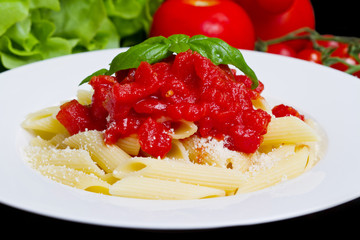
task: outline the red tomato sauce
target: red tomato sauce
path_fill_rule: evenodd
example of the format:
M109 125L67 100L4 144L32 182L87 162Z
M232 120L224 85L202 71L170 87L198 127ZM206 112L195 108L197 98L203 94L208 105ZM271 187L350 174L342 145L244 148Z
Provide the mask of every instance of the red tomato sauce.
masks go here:
M94 76L89 83L94 90L91 104L86 106L80 105L75 99L63 105L56 118L73 134L87 130L97 130L104 131L104 141L108 144L115 144L118 139L134 134L138 135L141 148L145 152L155 157L164 157L171 148L171 129L178 121L183 120L194 122L198 127L197 134L202 137L214 137L225 141L226 145L229 149L251 154L256 151L261 143L271 117L267 112L253 108L252 100L259 98L263 88L262 82L256 89L251 90L251 81L246 75L239 75L226 65L215 65L208 59L190 50L170 57L158 63L152 64L143 61L137 69L131 69L119 71L113 76Z
M280 117L293 116L297 117L302 120L305 121L305 116L301 114L294 108L293 107L282 104L280 104L278 105L273 107L272 110L272 114L276 117Z

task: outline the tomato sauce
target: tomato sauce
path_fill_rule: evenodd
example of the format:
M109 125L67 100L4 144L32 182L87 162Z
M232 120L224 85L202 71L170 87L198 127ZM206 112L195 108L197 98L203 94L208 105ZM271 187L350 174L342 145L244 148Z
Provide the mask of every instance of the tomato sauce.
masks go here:
M134 134L138 135L140 144L143 151L155 157L164 157L171 148L171 128L180 120L193 121L198 127L197 134L202 137L212 137L223 140L229 149L251 154L257 150L267 129L272 116L260 109L254 109L252 101L260 96L263 89L262 83L255 89L251 90L251 80L244 75L239 75L226 65L215 65L208 59L190 50L170 57L160 62L153 64L142 62L137 69L131 69L119 71L113 76L94 76L89 83L94 90L91 104L87 106L80 105L75 99L63 105L56 118L69 130L71 135L80 131L97 129L104 132L104 139L107 144L115 144L118 139Z
M290 106L282 104L280 104L278 105L273 107L272 110L272 114L276 117L280 117L293 116L297 117L302 120L305 121L305 116L301 114L294 108Z

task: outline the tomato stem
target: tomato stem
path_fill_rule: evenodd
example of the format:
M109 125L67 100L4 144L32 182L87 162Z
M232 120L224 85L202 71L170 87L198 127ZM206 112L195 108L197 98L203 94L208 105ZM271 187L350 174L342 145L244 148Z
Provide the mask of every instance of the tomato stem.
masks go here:
M301 28L287 34L281 37L272 39L266 41L258 39L255 45L255 50L260 51L267 52L268 46L281 43L292 40L296 40L303 39L311 41L313 49L319 51L322 57L322 64L328 66L337 63L341 63L347 66L347 70L345 72L352 74L360 70L360 38L354 37L340 36L326 35L322 35L313 29L305 27L306 28ZM347 63L344 58L331 56L336 49L335 47L325 47L319 44L319 41L334 41L340 43L347 44L347 54L352 57L359 63L355 65Z

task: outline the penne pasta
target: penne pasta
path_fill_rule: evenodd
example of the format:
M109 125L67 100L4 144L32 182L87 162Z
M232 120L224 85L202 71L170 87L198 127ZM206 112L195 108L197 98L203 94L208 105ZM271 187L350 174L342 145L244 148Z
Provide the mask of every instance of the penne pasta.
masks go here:
M181 141L177 140L178 139L173 139L172 141L172 145L171 150L167 153L166 157L172 159L182 159L185 161L190 161L188 154L188 152L185 148Z
M79 89L77 92L77 99L79 103L83 105L87 105L91 104L92 100L93 90L89 90Z
M58 106L54 107L51 107L29 114L26 118L22 123L22 127L26 129L31 130L47 133L53 134L62 133L66 135L67 131L63 125L56 119L56 115L59 110Z
M132 135L124 138L120 138L117 142L116 145L118 146L124 151L128 154L133 156L137 156L139 154L140 150L140 145L137 134L136 136L135 134Z
M224 142L214 139L200 138L196 136L193 136L182 141L186 150L188 151L190 160L193 162L201 164L206 164L215 166L235 169L244 172L247 170L250 165L250 155L230 150L224 147Z
M261 96L253 100L252 101L252 102L254 106L254 108L259 109L261 109L269 113L271 113L271 109L268 103L267 102L264 97Z
M27 156L31 159L30 163L36 168L43 166L49 165L62 166L73 169L82 171L89 174L94 174L98 176L101 176L105 174L103 170L101 170L91 158L89 152L81 149L57 149L53 147L48 148L38 147L36 148L29 148L26 152Z
M225 192L223 190L207 187L184 183L180 182L157 179L138 176L128 176L111 185L109 191L111 195L126 197L147 199L166 200L178 200L199 199L225 196Z
M69 134L65 133L59 133L57 134L47 141L58 148L62 148L62 149L67 147L63 142L68 136L69 138Z
M198 128L197 125L192 122L181 120L181 122L180 120L175 128L174 126L172 137L174 139L183 139L189 137L195 133L196 133Z
M54 145L49 141L44 139L39 136L35 136L37 137L32 138L29 145L30 146L29 149L31 149L31 147L43 148L46 149L54 147Z
M266 145L289 144L309 142L314 142L319 141L319 137L315 130L303 121L296 117L291 116L285 117L273 118L269 124L267 132L264 136L263 141L261 145Z
M238 171L206 165L203 165L191 163L187 163L180 161L176 161L169 159L159 159L135 157L119 165L113 172L114 176L121 179L128 176L140 176L165 180L176 181L221 189L227 191L233 191L237 189L239 185L243 180L243 175Z
M304 172L308 162L309 152L308 147L304 146L298 150L294 152L294 146L285 146L286 147L277 149L272 153L271 164L255 165L253 169L249 173L248 179L238 188L237 194L251 192L258 190L263 189L267 187L272 186L282 181L294 178Z
M108 145L104 143L103 137L101 132L97 131L85 131L87 132L82 132L74 135L65 139L63 143L72 148L79 149L83 149L88 150L92 158L106 173L111 173L118 165L126 160L128 160L131 156L124 151L116 145Z
M62 166L46 165L48 166L42 166L37 169L41 174L57 182L76 188L89 191L98 193L109 194L109 190L110 184L102 180L98 177L92 174L87 174L83 172L78 170L72 169Z

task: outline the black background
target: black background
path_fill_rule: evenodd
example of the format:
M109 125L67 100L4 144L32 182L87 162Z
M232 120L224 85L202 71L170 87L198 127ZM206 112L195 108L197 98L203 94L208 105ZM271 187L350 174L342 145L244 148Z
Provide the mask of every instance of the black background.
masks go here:
M12 208L5 205L0 204L0 213L2 234L9 233L13 236L17 236L21 234L26 237L30 236L51 238L56 237L66 237L71 238L75 236L86 238L97 233L99 238L133 238L146 236L149 237L166 237L170 239L176 239L192 237L196 238L203 237L208 237L217 234L224 237L231 237L240 239L244 237L272 236L276 237L293 238L294 236L305 237L322 236L326 237L330 234L339 234L343 237L357 232L360 226L358 218L360 214L360 198L330 209L315 213L290 219L263 224L195 231L156 231L116 228L84 224L60 220L39 215ZM328 34L360 37L359 28L359 19L358 8L355 1L344 0L335 2L318 0L313 2L316 21L316 30L322 34Z

